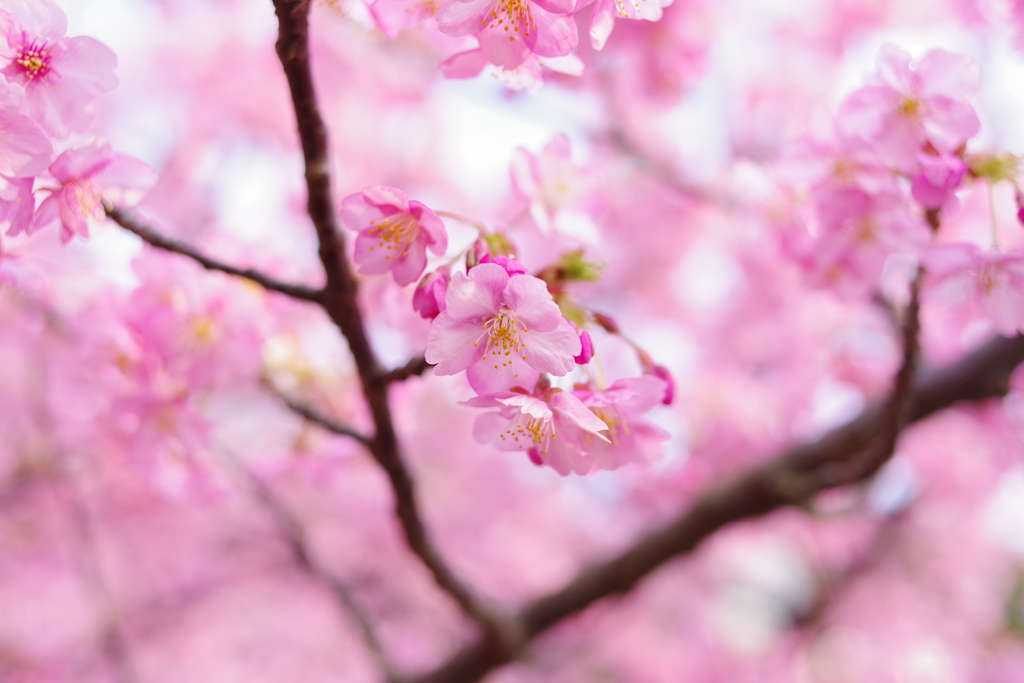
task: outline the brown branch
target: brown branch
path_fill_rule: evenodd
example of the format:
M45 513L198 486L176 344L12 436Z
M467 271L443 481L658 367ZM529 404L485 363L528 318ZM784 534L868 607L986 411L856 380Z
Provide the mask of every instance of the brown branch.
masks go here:
M367 446L371 443L371 438L335 420L320 413L314 409L279 392L275 392L287 407L307 420L320 426L335 434L350 437Z
M392 370L386 373L381 377L381 381L388 383L400 382L410 377L424 374L433 365L428 363L423 356L410 359L404 366Z
M107 207L106 212L108 217L125 229L133 233L154 247L185 256L195 261L208 270L218 271L250 280L259 284L265 288L298 299L313 302L320 302L322 291L308 287L281 282L254 269L242 269L222 263L203 254L184 242L164 236L152 228L139 222L135 217L122 209Z
M256 498L270 514L281 532L295 561L305 573L329 589L341 607L350 614L364 643L387 681L396 680L371 621L354 599L348 587L320 566L311 553L305 530L293 514L278 500L264 483L245 469L242 464L232 459L239 472L248 482Z
M413 481L402 460L388 401L388 373L381 366L369 342L357 301L357 284L346 259L343 238L338 228L330 183L327 131L320 113L313 82L308 45L308 17L312 0L273 0L279 22L279 34L276 49L288 82L304 157L308 212L318 234L320 259L325 270L327 284L320 303L346 339L357 368L376 431L369 444L370 452L389 477L396 499L396 512L409 546L431 572L435 580L486 633L488 640L500 641L507 630L503 622L486 606L482 604L444 562L427 533L418 510Z
M797 504L826 488L858 482L871 473L865 469L840 468L846 479L836 477L827 465L845 462L871 446L878 439L890 401L868 407L858 418L814 441L793 447L760 466L706 493L689 509L662 528L646 536L616 557L585 569L566 586L527 605L520 614L525 643L556 624L601 599L630 591L639 581L670 559L693 551L701 542L722 528L737 521L761 516L782 507ZM1024 359L1024 336L1010 339L998 337L953 365L934 371L913 383L906 400L908 423L919 421L960 401L978 401L1007 394L1010 374ZM414 683L467 683L478 680L489 671L520 656L523 646L503 649L483 640L468 646L435 671L414 679ZM799 499L793 496L798 485Z

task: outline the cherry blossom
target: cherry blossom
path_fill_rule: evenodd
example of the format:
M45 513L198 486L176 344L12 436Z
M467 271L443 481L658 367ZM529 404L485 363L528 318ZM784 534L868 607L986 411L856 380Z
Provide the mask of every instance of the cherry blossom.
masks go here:
M62 10L50 0L7 0L0 10L0 34L6 42L6 66L0 70L9 82L16 83L25 89L28 114L51 135L63 139L73 132L84 132L93 118L93 100L115 87L118 81L113 71L118 60L110 49L94 39L82 36L66 38L66 18Z
M562 315L543 281L528 274L509 275L505 268L495 263L484 263L471 269L468 274L454 273L448 288L445 310L433 321L427 341L426 360L437 365L434 371L439 375L451 375L466 370L470 384L478 394L496 393L516 386L532 388L541 373L563 376L575 367L574 357L581 353L581 340Z
M929 296L948 305L961 305L971 301L982 310L1002 335L1013 335L1024 329L1024 252L984 251L974 244L952 243L932 247L922 258L929 275Z
M592 412L607 425L607 432L601 435L606 439L594 439L586 434L580 437L597 468L610 471L630 462L649 462L660 456L660 442L670 437L669 433L641 416L662 402L667 390L667 382L650 374L639 377L620 379L604 390L596 391L588 387L577 387L573 393Z
M841 105L838 116L839 126L845 133L859 136L871 142L880 159L905 173L916 174L921 148L928 143L940 154L952 154L980 130L980 122L967 98L977 87L979 68L967 57L942 50L931 50L912 69L910 55L895 46L887 44L882 47L878 59L879 72L871 84L850 94Z
M58 189L48 189L49 195L42 201L36 213L34 230L39 230L58 220L62 225L61 238L65 243L75 236L89 238L90 230L105 219L104 199L122 206L131 206L138 202L155 181L153 169L146 164L126 155L115 154L108 143L96 140L79 147L70 149L59 156L50 167L50 173L62 186Z
M356 239L354 258L362 274L379 275L390 271L396 283L403 286L416 281L422 274L426 266L426 249L436 254L442 254L447 250L448 238L443 222L434 212L418 201L409 199L409 195L400 189L374 185L343 199L340 216L342 224L348 229L359 233Z
M475 419L474 436L480 443L489 444L501 450L526 452L535 464L550 466L563 476L573 473L580 475L587 474L594 465L587 449L591 444L607 440L602 433L609 427L572 394L556 389L548 389L539 396L515 392L500 392L476 397L465 402L469 406L484 408L498 408L498 412L486 413Z
M533 54L542 57L559 57L567 55L578 42L576 26L571 15L575 6L573 0L449 0L437 13L438 26L443 33L453 36L477 35L483 55L488 62L507 70L518 68Z

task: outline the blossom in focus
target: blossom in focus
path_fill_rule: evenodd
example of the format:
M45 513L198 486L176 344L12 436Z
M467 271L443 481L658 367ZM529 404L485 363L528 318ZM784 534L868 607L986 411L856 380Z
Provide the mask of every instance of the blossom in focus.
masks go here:
M597 468L608 470L615 469L629 462L648 462L660 456L660 442L670 437L669 433L641 416L662 402L667 390L667 382L653 375L644 375L639 377L619 379L604 391L594 391L588 388L577 388L574 393L591 412L607 425L606 439L595 439L586 433L578 435Z
M441 32L454 37L477 35L482 53L488 62L507 70L518 68L533 54L542 57L560 57L569 54L578 41L576 25L573 19L574 0L450 0L436 15Z
M451 375L466 370L470 384L479 395L509 390L513 386L533 387L541 372L561 376L571 371L582 349L579 337L562 315L543 281L528 274L509 275L505 268L495 263L483 263L471 269L468 274L454 273L448 288L445 310L434 320L428 338L425 356L428 363L436 364L435 375Z
M839 126L845 133L859 136L871 142L881 161L905 173L915 174L919 164L919 152L928 143L940 154L952 154L980 130L980 121L966 97L976 89L979 76L978 66L969 58L942 50L932 50L912 69L910 55L895 46L886 44L882 47L878 58L879 72L871 84L850 94L841 105L838 117Z
M0 11L0 35L7 44L2 56L9 61L0 71L10 81L25 88L27 114L52 136L65 139L71 132L84 132L93 119L93 101L100 95L114 88L119 83L113 69L117 66L116 56L110 49L94 39L81 36L65 38L67 26L64 12L50 0L7 0Z
M155 172L150 166L129 156L114 153L108 143L101 141L92 141L80 147L69 149L58 157L50 167L50 173L62 186L58 189L49 189L50 196L43 200L36 213L34 230L40 229L59 219L62 226L61 240L66 242L76 235L87 238L90 229L105 218L104 199L120 206L130 206L138 202L155 181Z
M592 469L593 460L584 448L584 441L595 444L606 440L602 433L608 426L572 394L556 389L549 389L540 396L516 392L498 392L470 399L465 405L484 408L498 408L497 412L486 413L478 417L474 424L474 437L481 443L491 445L501 450L526 452L536 465L548 465L564 476L571 472L580 475L586 474Z
M436 214L420 202L409 199L409 195L400 189L383 186L372 186L343 199L340 215L342 224L348 229L358 233L355 243L354 259L362 274L377 275L391 271L396 283L403 287L419 279L426 267L426 250L442 255L447 249L448 239L444 224Z

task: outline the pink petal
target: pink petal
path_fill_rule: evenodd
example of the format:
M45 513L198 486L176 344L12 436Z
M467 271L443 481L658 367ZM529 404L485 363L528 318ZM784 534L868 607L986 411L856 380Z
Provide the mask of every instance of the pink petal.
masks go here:
M454 37L469 35L479 32L482 26L481 21L488 17L497 6L496 0L451 0L436 13L439 31Z
M396 212L409 213L409 195L403 190L396 188L384 186L372 186L363 188L362 193L367 203L379 207L386 216Z
M418 280L425 270L427 261L425 243L422 238L416 238L407 247L407 254L404 258L400 258L393 262L392 273L397 285L405 286Z
M477 324L454 320L446 309L432 322L426 346L425 357L428 363L435 364L434 375L452 375L466 369L483 354L486 330Z
M536 38L531 46L534 53L542 57L559 57L569 54L578 42L577 26L572 16L557 16L535 6L532 11L532 16L536 25L534 30Z
M30 118L11 112L1 111L0 116L0 174L12 177L30 177L41 173L48 167L53 148L48 136Z
M582 430L601 437L600 432L608 430L608 426L582 403L578 398L567 392L562 391L555 394L550 400L551 406L561 417Z
M940 49L929 51L918 64L916 69L921 85L921 94L927 97L938 95L959 99L964 98L977 90L980 78L980 68L970 57Z
M441 256L448 250L448 238L447 231L443 222L433 211L418 201L412 200L409 204L411 214L416 218L423 233L426 244L430 246L430 251Z
M540 372L560 376L567 374L575 367L575 356L579 355L582 349L580 339L568 322L563 319L554 331L541 333L531 330L521 336L525 348L526 362Z
M455 54L440 65L439 68L446 78L453 79L461 79L472 78L478 75L486 65L487 61L481 50L475 49Z
M519 275L509 279L504 294L504 299L507 305L526 326L530 332L544 333L554 331L563 319L558 305L554 303L544 281L531 275Z
M490 355L485 359L481 359L469 366L467 370L467 378L473 390L480 394L486 394L505 391L517 386L526 389L532 389L536 384L540 374L526 362L513 354L509 356L496 356Z
M471 269L468 276L462 273L455 273L449 286L446 301L446 313L456 320L480 323L498 314L501 308L502 296L509 281L509 277L503 268L494 264L481 264Z

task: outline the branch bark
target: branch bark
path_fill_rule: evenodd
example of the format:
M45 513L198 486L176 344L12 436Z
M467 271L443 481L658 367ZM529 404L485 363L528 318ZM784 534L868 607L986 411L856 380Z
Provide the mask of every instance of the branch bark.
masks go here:
M435 671L410 680L414 683L469 683L521 655L526 645L539 634L601 599L627 592L646 576L671 559L692 552L699 544L722 528L737 521L762 516L777 509L801 503L824 489L862 481L878 468L841 467L869 449L883 431L894 401L891 397L866 409L858 418L812 442L798 445L727 483L712 489L670 523L646 536L614 558L584 569L568 585L527 605L519 614L524 640L516 647L502 649L484 639L468 646ZM931 372L915 382L897 376L896 384L907 381L905 405L907 424L918 421L961 401L979 401L1007 394L1010 374L1024 359L1024 336L1009 339L998 337L956 363Z
M311 407L290 398L281 393L276 392L280 399L293 411L307 420L316 424L335 434L350 437L367 446L371 443L371 438L354 429L320 413Z
M268 290L273 291L301 300L319 303L323 294L320 290L300 285L289 284L270 277L254 269L240 269L208 257L184 242L167 237L139 221L131 214L115 207L107 207L106 212L108 217L125 229L135 234L154 247L185 256L195 261L208 270L218 271L250 280L259 284Z
M431 572L435 580L485 632L487 641L501 641L507 629L500 617L478 599L444 562L429 536L419 514L413 481L401 457L388 400L389 373L383 369L369 342L357 300L357 284L346 258L343 238L338 228L330 183L327 131L320 112L312 77L308 40L308 17L312 0L273 0L279 22L279 34L276 49L290 88L305 164L305 174L308 196L307 210L318 234L320 259L325 270L327 283L320 303L347 340L361 380L364 395L371 413L376 431L369 443L370 452L389 477L396 499L396 514L403 528L409 546Z

